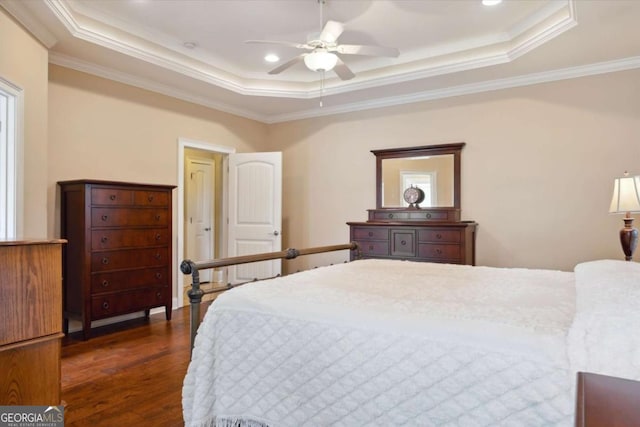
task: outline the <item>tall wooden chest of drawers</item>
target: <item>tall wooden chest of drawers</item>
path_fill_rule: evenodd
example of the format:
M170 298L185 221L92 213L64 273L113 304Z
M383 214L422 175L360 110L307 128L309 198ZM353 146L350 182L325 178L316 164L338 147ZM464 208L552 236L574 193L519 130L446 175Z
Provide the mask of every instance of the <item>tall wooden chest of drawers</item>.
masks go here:
M63 336L62 331L62 247L65 240L31 240L27 241L0 241L0 405L57 405L61 404L60 383L61 359L60 340Z
M64 326L67 333L69 319L77 319L82 322L84 339L90 338L92 321L143 310L148 317L150 308L164 306L167 320L171 319L172 295L172 190L176 186L137 184L89 180L59 182L61 190L61 234L68 242L64 256Z

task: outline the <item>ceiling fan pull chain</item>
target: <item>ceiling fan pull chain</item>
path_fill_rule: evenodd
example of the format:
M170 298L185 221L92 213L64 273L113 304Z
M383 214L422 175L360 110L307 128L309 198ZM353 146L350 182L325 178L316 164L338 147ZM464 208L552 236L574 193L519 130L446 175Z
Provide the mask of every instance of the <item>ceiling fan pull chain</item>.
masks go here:
M322 32L323 26L323 7L325 3L325 0L318 0L318 2L320 5L320 24L319 29L320 27L320 32Z
M322 70L321 82L320 93L320 97L319 106L322 107L323 107L323 103L324 85L325 72L326 71Z

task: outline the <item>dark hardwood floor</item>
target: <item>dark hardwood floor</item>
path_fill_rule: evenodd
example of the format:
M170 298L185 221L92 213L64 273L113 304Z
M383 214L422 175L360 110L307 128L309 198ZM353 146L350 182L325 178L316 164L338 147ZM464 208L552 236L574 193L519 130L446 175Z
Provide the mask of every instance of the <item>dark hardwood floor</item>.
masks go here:
M183 426L181 399L182 384L189 362L189 307L175 310L171 321L166 321L164 313L151 315L149 319L138 319L111 326L92 330L93 337L87 341L81 341L80 336L72 334L62 340L62 398L66 404L65 411L65 426L111 427L116 426Z

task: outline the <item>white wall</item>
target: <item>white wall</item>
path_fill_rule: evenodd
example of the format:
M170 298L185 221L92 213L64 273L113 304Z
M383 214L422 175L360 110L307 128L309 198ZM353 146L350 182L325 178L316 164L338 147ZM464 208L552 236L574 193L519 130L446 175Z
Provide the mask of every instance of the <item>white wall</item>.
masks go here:
M269 129L270 148L284 151L285 245L298 247L340 243L348 240L348 227L344 222L366 220L366 209L375 207L375 158L369 150L466 141L462 154L462 219L478 221L477 258L478 265L546 268L571 270L577 262L602 258L622 258L617 232L623 226L621 216L608 214L614 176L621 176L625 169L640 175L640 69L577 79L409 105L272 125ZM346 254L340 253L329 258L335 263L347 258Z
M47 75L47 50L0 10L0 39L11 41L0 46L0 75L25 88L25 230L30 237L57 236L59 232L59 203L56 186L58 180L86 178L167 184L177 183L177 138L182 137L237 148L237 152L283 150L284 160L283 245L299 247L346 242L348 237L347 221L366 220L366 210L375 206L373 149L466 141L462 156L462 217L478 221L477 262L481 265L537 267L571 269L577 262L599 258L622 258L617 235L622 223L620 216L607 214L613 178L625 172L640 173L640 70L634 70L461 97L280 124L267 125L53 65ZM344 252L329 256L332 261L347 259Z
M79 179L94 179L141 183L178 185L178 138L183 138L236 148L238 152L258 151L265 143L266 125L119 83L61 67L51 65L49 77L49 132L48 181L50 201L49 231L58 236L60 232L60 199L57 181ZM177 281L178 265L182 255L177 253L177 191L173 191L174 285Z
M0 7L0 76L22 90L24 103L24 124L23 143L24 163L18 172L22 174L24 192L18 196L22 198L22 214L20 219L22 228L19 232L19 238L45 238L54 236L47 228L47 211L50 207L47 197L48 143L47 120L47 80L48 54L47 49L43 46L8 15L4 10Z

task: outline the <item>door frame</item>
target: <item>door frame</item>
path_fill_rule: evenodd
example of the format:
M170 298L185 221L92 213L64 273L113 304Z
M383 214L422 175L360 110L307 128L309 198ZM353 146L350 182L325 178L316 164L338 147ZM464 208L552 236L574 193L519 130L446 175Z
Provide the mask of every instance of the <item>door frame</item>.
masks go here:
M177 180L178 184L177 189L177 225L177 234L177 246L174 257L174 266L179 266L183 259L184 249L184 213L185 191L184 174L185 148L192 148L224 155L225 160L228 154L236 152L236 148L214 144L207 142L178 137L177 174ZM177 303L173 306L178 308L183 306L184 302L183 292L184 286L184 276L178 267L173 270L177 273L176 285ZM226 183L222 182L223 194L223 203L222 212L226 212ZM223 230L222 236L226 235Z
M211 222L210 225L209 246L211 253L211 257L203 258L199 258L200 260L205 259L209 259L214 256L214 251L216 244L216 239L220 239L216 231L216 225L215 221L216 217L215 207L216 189L217 182L215 178L216 174L215 160L201 155L197 156L185 155L185 164L186 168L185 175L194 164L206 165L210 168L212 173L210 177L209 181L206 185L210 187L211 195L209 209ZM190 204L188 188L191 184L188 178L185 181L185 205L185 219L184 223L188 230L188 222L186 219L187 214L189 214L189 208ZM187 231L184 236L185 250L185 256L193 257L193 253L188 253L190 248L190 235ZM213 277L213 271L202 271L200 279L202 283L211 281Z

